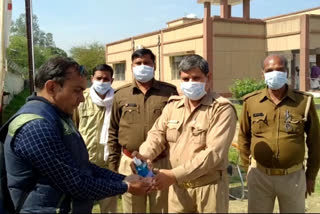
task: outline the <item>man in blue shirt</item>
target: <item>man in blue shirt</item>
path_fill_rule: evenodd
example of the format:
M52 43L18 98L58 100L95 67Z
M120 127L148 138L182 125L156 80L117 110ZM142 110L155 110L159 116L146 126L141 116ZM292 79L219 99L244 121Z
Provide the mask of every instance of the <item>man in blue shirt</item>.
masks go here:
M4 147L9 190L14 205L23 213L57 213L65 213L69 212L78 213L90 213L93 201L127 192L134 194L145 194L149 189L149 184L142 178L138 176L126 176L115 173L109 170L100 168L89 162L87 150L82 138L74 126L70 116L80 103L84 101L83 92L86 88L87 81L85 69L72 59L64 57L56 57L51 59L40 68L35 78L37 93L29 97L26 104L11 118Z

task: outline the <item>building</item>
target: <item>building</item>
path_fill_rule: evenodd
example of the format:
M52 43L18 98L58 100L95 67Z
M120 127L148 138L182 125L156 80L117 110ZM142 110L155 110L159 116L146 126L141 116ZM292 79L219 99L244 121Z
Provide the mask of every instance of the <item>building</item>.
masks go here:
M116 87L132 81L131 62L131 55L135 49L142 46L151 49L157 56L156 78L179 86L179 75L177 67L183 56L194 53L202 56L208 60L210 67L213 72L212 86L213 90L226 96L230 96L229 88L234 80L249 77L261 79L261 62L267 54L274 53L284 54L289 62L289 84L293 87L305 91L310 89L310 67L316 60L320 60L320 7L265 19L255 19L250 17L250 0L198 0L198 3L204 4L204 18L184 17L167 23L167 27L158 31L135 36L122 40L106 44L106 60L108 64L112 65L115 71L115 79L114 86ZM243 4L243 17L231 17L232 5ZM211 4L220 6L220 16L211 16ZM301 72L296 72L296 66Z

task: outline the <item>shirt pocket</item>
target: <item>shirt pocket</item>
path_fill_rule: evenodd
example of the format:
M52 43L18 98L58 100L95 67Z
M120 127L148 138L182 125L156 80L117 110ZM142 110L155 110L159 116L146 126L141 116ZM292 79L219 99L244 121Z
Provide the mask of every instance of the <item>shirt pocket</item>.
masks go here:
M301 115L297 114L291 114L289 118L284 120L283 126L283 130L287 133L289 134L298 135L303 134L304 130L304 121Z
M205 145L206 143L206 137L208 128L209 127L205 125L207 124L201 124L201 126L198 126L194 124L190 126L191 130L191 142L195 144L201 144Z
M268 126L267 117L267 115L262 115L264 116L255 117L254 116L251 120L252 133L255 134L259 134L265 131Z
M139 106L127 106L123 107L122 119L128 123L129 124L134 124L139 118Z
M91 119L92 121L92 117L94 117L95 112L92 110L82 110L84 111L79 111L79 131L82 133L87 133L88 122L89 124Z
M156 119L160 116L164 108L167 103L167 100L163 100L159 102L158 105L154 106L153 109L154 109L153 112L153 117Z
M180 134L178 130L179 128L179 124L177 120L176 123L173 123L169 121L167 125L166 136L166 138L167 142L174 143L176 143Z

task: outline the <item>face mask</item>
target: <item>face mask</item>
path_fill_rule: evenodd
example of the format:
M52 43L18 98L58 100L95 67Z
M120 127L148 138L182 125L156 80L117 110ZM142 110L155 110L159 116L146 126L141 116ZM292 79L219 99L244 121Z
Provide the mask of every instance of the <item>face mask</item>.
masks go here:
M287 82L287 72L275 71L270 72L264 73L265 81L265 82L270 89L273 90L277 90L284 86Z
M205 87L206 84L202 82L181 82L181 89L186 97L187 97L191 100L198 100L200 99L206 94Z
M101 95L103 95L107 93L107 92L111 87L111 82L102 82L94 80L93 83L92 87L93 87L96 92Z
M146 65L141 65L133 67L133 72L136 80L140 82L145 83L151 80L154 76L154 68Z

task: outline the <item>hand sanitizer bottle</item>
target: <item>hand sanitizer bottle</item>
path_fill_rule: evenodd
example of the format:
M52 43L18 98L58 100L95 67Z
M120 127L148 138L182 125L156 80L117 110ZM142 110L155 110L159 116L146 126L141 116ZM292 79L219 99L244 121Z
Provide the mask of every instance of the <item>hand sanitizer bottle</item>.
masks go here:
M135 164L138 175L142 176L143 177L153 177L154 175L151 170L149 170L146 162L142 161L139 159L135 157L133 159L134 164Z

